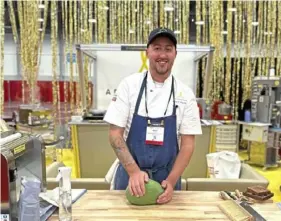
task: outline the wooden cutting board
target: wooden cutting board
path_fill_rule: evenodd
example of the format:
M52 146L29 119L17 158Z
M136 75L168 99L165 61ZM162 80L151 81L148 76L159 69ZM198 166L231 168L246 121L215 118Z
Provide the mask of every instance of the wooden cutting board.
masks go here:
M180 191L174 192L173 200L167 204L162 205L142 206L134 206L129 204L126 199L124 191L104 190L99 191L89 191L79 200L73 205L72 211L73 221L90 221L94 220L101 221L108 220L121 221L128 220L133 221L142 220L155 220L153 221L161 220L166 221L195 220L229 220L226 215L222 212L218 206L222 199L219 198L219 192L202 192ZM268 204L262 204L256 205L260 214L269 220L280 220L281 212L275 204L266 203ZM58 220L58 215L54 215L47 221L54 221Z

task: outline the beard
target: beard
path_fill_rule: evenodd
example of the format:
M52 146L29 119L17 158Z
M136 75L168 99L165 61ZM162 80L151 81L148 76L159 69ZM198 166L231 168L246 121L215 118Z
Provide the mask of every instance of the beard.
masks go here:
M155 67L156 68L154 68L156 72L160 75L164 75L168 73L166 72L168 72L170 68L168 67L170 66L168 62L164 64L159 64L161 63L156 62Z

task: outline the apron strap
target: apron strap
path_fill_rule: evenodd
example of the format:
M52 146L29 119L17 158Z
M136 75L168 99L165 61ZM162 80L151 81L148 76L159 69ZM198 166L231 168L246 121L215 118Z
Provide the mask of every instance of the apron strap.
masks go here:
M148 71L146 71L146 74L143 80L140 91L138 95L138 96L136 104L134 114L137 114L138 113L139 107L143 93L146 83L147 75Z

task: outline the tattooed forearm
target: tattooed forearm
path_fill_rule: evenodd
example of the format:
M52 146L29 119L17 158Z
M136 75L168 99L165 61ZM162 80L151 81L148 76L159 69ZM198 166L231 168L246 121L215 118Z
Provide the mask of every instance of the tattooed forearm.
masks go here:
M121 136L110 136L110 143L114 150L118 158L122 164L125 168L130 165L133 164L135 164L135 162L131 154L130 153L128 148L124 140Z

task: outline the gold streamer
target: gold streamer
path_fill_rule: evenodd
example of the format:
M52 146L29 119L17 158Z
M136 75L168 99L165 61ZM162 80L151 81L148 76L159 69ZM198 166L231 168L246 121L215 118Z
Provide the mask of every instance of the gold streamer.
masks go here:
M168 15L168 13L166 10L164 13L164 23L165 25L163 26L168 27L168 17L167 19ZM164 11L164 6L163 9ZM168 1L167 0L167 2L168 2Z
M271 47L272 31L272 1L269 1L268 3L268 7L267 11L269 16L268 17L268 22L267 39L266 46L267 50L266 59L267 57L266 62L266 71L267 75L269 75L269 71L271 63Z
M237 80L239 77L240 72L239 74L237 67L238 59L237 60L238 54L238 29L240 18L239 20L239 15L240 11L239 10L238 4L239 3L235 2L236 13L234 15L234 56L233 60L234 66L233 68L234 72L232 72L232 94L232 98L231 102L233 107L234 107L234 119L237 120L238 114L238 108L237 103L238 105L238 99L237 101L239 91L236 90L238 86L239 88L239 83Z
M202 21L201 20L201 1L197 1L196 4L196 22ZM199 46L201 43L201 25L197 24L196 27L196 44ZM197 77L196 96L199 97L199 95L200 91L199 93L200 88L199 83L200 83L200 79L201 78ZM197 65L196 76L199 76L200 72L199 74L199 67L200 69L199 65Z
M211 3L210 1L211 7L212 20L211 27L212 31L211 32L211 43L216 49L214 53L213 72L213 79L212 86L213 84L212 97L214 99L219 99L220 97L220 93L222 81L221 71L222 49L221 43L222 45L221 38L221 26L219 21L221 21L221 15L220 11L221 6L221 2L217 1L212 1Z
M219 95L219 99L221 99L221 93L224 92L225 88L225 79L224 81L225 75L224 58L224 54L222 54L223 48L224 44L225 46L224 38L221 34L224 29L224 24L226 24L224 20L224 14L223 10L224 10L223 6L223 2L219 2L219 9L218 13L219 13L218 17L218 21L221 21L217 23L221 24L220 25L218 29L219 36L218 34L219 40L218 49L220 52L220 54L218 64L219 73L218 73L220 81L219 88L218 93L219 91L218 97Z
M95 1L94 10L94 14L96 19L95 30L95 41L97 44L98 40L98 10L97 1ZM119 37L119 31L118 33L118 39ZM116 43L118 43L117 41ZM117 8L116 9L117 11Z
M267 13L268 2L264 2L263 12L264 16L263 19L264 17L263 23L264 21L263 25L264 23L263 30L264 30L262 34L263 34L263 54L262 71L262 75L267 75L266 66L266 59L267 61L266 57L267 55L266 44L268 35L265 34L268 29L267 16L268 16Z
M136 3L133 1L131 5L132 19L133 20L132 23L132 29L133 33L131 35L131 39L132 39L131 43L136 43L136 16L137 12L135 11L136 9Z
M143 3L139 1L138 0L139 8L139 23L138 38L138 43L141 43L143 39L142 35L143 31Z
M172 31L174 28L173 26L174 22L174 18L173 20L174 16L174 11L171 11L169 14L169 18L168 19L169 23L168 24L168 29L169 27ZM171 4L172 4L172 0L171 0Z
M158 12L158 1L153 1L153 6L150 7L154 7L152 9L152 14L153 12L152 16L153 20L153 28L159 27L158 26L159 19Z
M202 20L206 22L205 23L202 29L202 41L203 45L207 45L208 44L207 39L207 30L208 26L207 28L208 23L207 12L207 3L206 1L202 1ZM202 91L204 87L205 72L206 62L206 58L203 58L202 61L202 65L201 63L202 68L202 72L201 75L202 75L201 79L202 79L201 85Z
M277 62L276 73L279 77L281 74L281 43L280 45L281 40L280 35L281 37L281 14L280 16L281 9L281 5L280 3L276 5L278 5L278 23L277 28L278 26L277 39Z
M118 20L118 27L117 25L118 29L118 43L121 43L122 36L121 29L122 25L121 27L122 23L121 12L122 9L121 8L121 2L118 2L117 8L118 16L117 14Z
M190 1L188 0L184 2L185 4L185 12L186 10L185 18L183 22L183 26L186 28L184 29L185 37L184 42L187 44L189 44L189 22L190 18L189 14L190 10ZM187 20L187 25L185 25L185 23Z
M23 8L22 1L19 1L17 5L18 6L18 10L19 24L23 24L21 26L22 30L24 28L23 17L24 17L23 15L23 11L22 6ZM25 71L22 71L22 103L25 103L25 81L27 80L25 75L24 72ZM21 62L23 62L24 55L23 57L23 55L25 51L23 50L23 46L24 45L20 44L20 50L19 50L21 53ZM23 31L20 36L21 38L24 34L24 33ZM23 70L23 67L21 67L22 69Z
M68 84L66 80L65 80L63 85L64 93L64 105L65 121L68 122L69 120L69 115L65 113L69 112L68 111ZM62 38L64 43L66 42L65 24L65 15L64 4L61 4L62 12ZM63 65L66 69L66 52L65 52L67 47L64 44L63 56ZM65 73L66 75L66 70Z
M240 76L241 71L243 77L243 69L241 64L241 60L244 58L241 59L241 49L244 44L244 37L243 31L244 33L243 13L243 3L241 2L237 2L238 14L239 14L238 21L238 30L242 30L240 31L238 31L238 35L237 40L238 38L238 42L241 42L238 47L238 54L237 69L237 73L239 73L237 76L237 83L236 92L238 95L240 90L241 91L239 86ZM236 100L237 106L239 102L239 96L237 96Z
M144 8L144 12L143 14L145 19L143 21L143 32L144 30L143 35L143 39L146 39L147 38L148 28L148 24L149 20L147 19L149 19L148 8L148 4L147 0L143 2L144 7L142 8Z
M124 1L124 42L127 43L128 43L128 37L127 39L128 33L128 16L127 18L128 14L128 1Z
M90 44L93 42L93 26L89 24L89 26L88 30L89 28L87 43ZM92 96L91 98L92 91L90 87L89 88L89 84L87 84L88 86L88 105L89 109L92 103ZM91 18L92 18L93 8L93 0L90 0L89 5L89 13L88 17ZM87 78L90 78L90 76L92 72L90 71L89 71L88 75L89 77ZM90 61L90 68L92 64Z
M52 1L51 4L51 37L52 57L52 72L53 76L52 85L53 105L53 119L56 126L56 124L57 114L59 110L58 109L58 96L57 83L58 85L57 79L58 75L57 74L57 56L58 54L57 49L58 45L57 40L57 21L58 23L57 14L57 3L56 1Z
M259 26L257 28L258 44L259 44L258 48L258 52L256 52L258 55L258 75L262 75L262 64L261 66L262 60L262 49L263 51L262 44L263 36L262 30L264 30L263 26L264 26L263 14L263 10L264 2L259 2L258 13L258 18Z
M225 102L228 104L232 103L231 102L230 98L231 80L231 56L232 38L232 22L233 12L229 10L232 8L233 8L232 1L233 0L231 0L227 2L227 18L228 22L227 27L227 38L226 49L227 53L226 57L226 61L225 86Z
M196 22L202 21L201 20L201 1L197 1L196 4ZM197 23L196 28L196 44L199 45L200 45L201 41L201 25L198 25Z
M248 28L246 38L247 36L246 53L246 57L245 76L245 84L243 85L247 86L243 89L245 89L245 93L243 95L243 103L244 103L246 99L250 98L251 92L251 81L252 83L251 74L251 61L250 63L251 57L251 43L252 19L252 2L246 2L247 10L247 26Z
M0 1L0 39L0 117L2 117L4 113L4 39L5 35L4 24L5 23L4 16L5 9L4 8L4 1Z
M272 1L271 3L272 7L272 16L271 20L272 24L272 35L270 44L271 46L271 62L270 66L275 69L276 68L275 63L276 51L277 53L276 48L276 37L275 39L276 33L276 23L277 19L276 15L277 11L276 9L277 9L276 1Z
M15 15L13 3L15 1L9 0L8 3L9 9L9 13L10 21L12 26L12 30L15 44L16 43L18 43L18 36L16 23L15 19Z
M159 20L160 18L160 27L164 27L166 23L165 22L165 14L166 14L164 10L164 1L160 1L159 5L160 3L160 12L159 10L160 14L159 16L160 16Z
M43 41L42 37L45 34L40 32L45 30L37 30L40 28L38 24L38 17L40 10L38 6L39 2L31 1L18 1L17 3L18 8L20 31L21 29L20 36L20 49L23 81L25 81L26 79L29 92L29 98L28 102L33 104L37 102L36 96L37 92L36 89L37 89L36 85L38 74L40 57L41 55L40 48ZM23 102L25 102L25 98L24 94L25 92L24 87L24 83L22 81L23 98Z
M252 87L252 82L255 76L256 69L258 61L258 57L256 56L252 56L252 52L254 52L254 54L259 54L256 52L257 51L252 49L251 52L251 68L250 72L251 72L250 78L251 82L250 85L251 85L249 89L249 98L251 97ZM254 45L256 50L257 47L258 37L257 31L257 27L256 26L252 26L252 31L251 36L252 34L252 40L251 45ZM257 14L256 10L257 4L256 2L253 2L252 7L253 12L252 14L253 22L257 21Z

